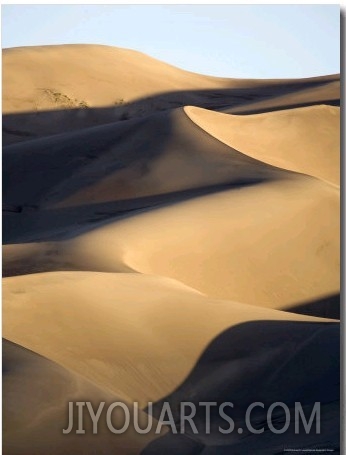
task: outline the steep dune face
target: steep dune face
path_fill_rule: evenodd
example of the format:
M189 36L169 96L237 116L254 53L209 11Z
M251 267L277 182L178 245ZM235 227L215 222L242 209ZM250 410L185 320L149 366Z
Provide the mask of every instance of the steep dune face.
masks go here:
M8 339L41 354L82 375L93 382L130 402L138 399L143 406L149 401L156 401L176 388L184 379L210 341L225 329L252 320L283 320L321 322L318 318L281 312L234 302L213 300L173 280L149 275L82 272L53 272L55 273L34 274L6 279L4 283L4 336ZM192 333L191 320L195 320Z
M339 185L340 175L340 108L322 105L244 116L222 114L194 107L186 107L185 112L194 122L210 134L224 143L252 157L278 167L314 176Z
M244 117L232 116L189 107L130 122L126 125L110 125L9 147L6 152L5 198L11 205L23 207L24 215L35 220L35 236L46 230L45 222L52 212L68 222L71 211L76 210L78 223L87 226L78 211L87 206L92 232L78 236L71 241L24 247L8 247L4 263L6 274L52 270L135 271L169 276L216 298L230 299L254 305L284 308L333 294L339 290L339 217L339 193L337 188L312 176L320 174L335 175L339 160L336 143L328 143L329 136L336 142L337 118L336 108L316 107ZM96 229L91 217L98 213L111 217L111 209L125 211L172 202L172 193L186 199L185 192L194 190L194 199L134 216ZM308 129L317 114L321 128L314 133ZM287 171L308 171L311 161L311 176ZM30 206L43 207L30 213ZM35 255L28 254L28 248L34 248ZM61 234L66 235L70 227L65 227ZM202 190L213 194L203 196ZM86 159L94 152L94 159ZM304 252L304 261L298 260ZM229 147L234 141L237 148ZM302 142L296 146L298 136Z
M228 115L191 107L173 110L167 113L154 115L144 119L108 125L8 147L4 151L5 182L4 191L7 205L37 205L63 207L130 199L223 184L242 184L285 177L281 169L294 171L318 177L335 184L339 183L340 152L339 129L339 108L323 106L312 107L247 116Z
M339 292L339 200L339 83L338 75L299 80L265 81L212 78L183 71L136 52L103 46L75 45L5 49L3 94L5 143L3 154L4 183L3 322L5 366L4 387L5 446L8 455L47 454L162 454L281 453L284 448L338 447L338 392L339 371L338 334L337 311L329 308ZM134 430L116 437L103 425L98 436L62 435L68 401L140 402L142 417L145 421L148 401L154 401L156 418L165 399L174 407L182 401L229 401L234 397L242 411L250 401L286 401L290 407L298 400L310 411L314 401L322 401L322 435L295 435L292 428L284 435L232 435L221 439L219 434L178 436L164 430L159 434L137 435ZM237 409L236 420L244 427L244 419ZM174 412L174 420L179 427L181 418ZM262 412L257 423L266 420Z
M236 185L283 177L283 172L245 155L220 143L196 126L186 115L182 109L176 109L167 113L154 115L142 120L98 127L75 133L25 143L6 148L5 196L8 203L16 205L37 205L63 207L130 199L223 184ZM34 164L40 162L39 168Z

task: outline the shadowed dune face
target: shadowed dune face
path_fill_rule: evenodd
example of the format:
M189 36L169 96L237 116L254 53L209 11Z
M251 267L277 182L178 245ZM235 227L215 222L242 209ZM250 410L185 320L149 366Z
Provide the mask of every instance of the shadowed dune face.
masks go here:
M196 406L197 413L194 419L198 434L189 426L183 436L170 433L152 443L143 451L144 455L156 454L165 452L174 453L174 449L182 453L232 453L241 454L255 451L261 454L275 453L289 444L293 448L299 448L316 444L323 447L330 443L329 439L322 435L298 435L296 441L292 443L292 434L294 430L294 418L288 433L282 434L274 441L269 436L269 429L265 427L266 413L271 403L284 402L291 410L298 401L306 411L317 401L321 402L323 425L334 434L335 439L339 439L338 417L339 409L337 404L340 383L334 380L340 373L339 354L339 324L333 324L284 321L254 321L237 325L223 332L209 344L184 382L170 395L155 403L153 415L160 416L164 402L169 402L177 429L181 426L180 403L191 402ZM227 428L226 421L219 416L217 407L226 400L234 404L234 409L227 407L226 414L236 422L236 427L245 429L241 434L219 434L218 427ZM258 406L251 417L253 426L257 429L264 428L264 433L260 435L251 434L247 429L245 418L246 409L252 404L258 402L263 403L263 407ZM198 404L207 402L215 404L211 410L211 425L210 434L206 433L205 422L205 409ZM285 421L285 412L281 408L275 416L275 427L282 428ZM305 358L309 358L308 365Z
M283 172L247 156L218 142L189 120L181 108L168 113L152 115L148 119L100 127L64 136L54 137L12 146L6 149L6 169L4 189L6 200L12 205L41 205L48 208L74 206L136 198L223 184L238 185L277 178L285 176ZM39 168L34 164L38 159L41 163ZM47 173L50 178L39 178ZM19 161L23 166L18 168ZM67 172L62 171L68 166Z
M136 52L104 46L73 45L3 50L4 208L3 286L4 386L5 447L8 455L79 454L237 454L275 455L289 447L339 449L339 336L337 320L340 313L339 233L340 215L339 171L340 88L339 75L297 80L239 80L208 77L183 71ZM264 431L263 435L237 434L221 437L215 430L221 419L214 414L211 435L173 435L166 427L163 434L140 436L131 431L121 436L111 435L104 425L97 437L77 435L61 436L68 400L140 403L141 417L145 420L148 401L154 401L156 418L165 400L171 404L176 425L181 423L176 408L181 401L235 401L237 424L245 423L243 411L250 402L285 402L290 408L298 400L310 414L314 400L322 402L322 435L295 435L292 425L283 436ZM257 425L262 425L266 416L262 410L255 414ZM278 411L274 421L281 425L285 416ZM197 424L203 425L202 413L197 414Z
M298 304L285 308L285 311L293 312L299 314L303 314L334 319L340 319L340 294L333 294L321 298L315 301L306 302Z
M168 394L182 382L210 341L227 328L243 322L254 320L264 320L323 321L317 318L289 313L227 301L213 300L174 280L148 275L128 273L56 272L7 278L4 282L3 334L8 339L40 354L72 370L130 402L137 399L143 406L149 401L155 401Z
M291 92L292 93L277 94L268 99L258 100L254 102L249 102L241 106L230 106L221 108L220 111L235 114L252 114L268 112L307 106L322 105L340 106L340 82L332 76L331 78L315 85L307 86L303 89Z

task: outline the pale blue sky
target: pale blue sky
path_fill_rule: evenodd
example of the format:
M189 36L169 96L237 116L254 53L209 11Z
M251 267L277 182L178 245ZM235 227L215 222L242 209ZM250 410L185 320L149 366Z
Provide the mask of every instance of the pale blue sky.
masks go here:
M147 5L2 5L2 47L74 43L87 43L104 44L138 50L171 64L187 70L216 76L266 78L305 77L339 72L340 34L340 9L337 5Z

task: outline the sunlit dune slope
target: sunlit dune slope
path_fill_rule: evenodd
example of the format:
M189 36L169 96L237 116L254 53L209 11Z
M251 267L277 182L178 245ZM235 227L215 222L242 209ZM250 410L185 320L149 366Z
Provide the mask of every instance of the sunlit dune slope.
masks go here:
M53 109L58 107L75 108L82 107L78 103L85 103L85 107L116 106L122 103L164 92L194 89L233 87L242 86L248 82L205 76L179 69L137 51L101 45L75 45L20 47L3 50L4 86L3 108L5 113ZM257 81L251 81L253 85L257 85Z
M51 270L86 270L115 272L134 271L164 275L174 278L213 297L230 299L255 305L284 308L290 305L300 304L338 292L339 286L339 195L337 189L317 180L302 176L294 180L268 182L225 191L143 213L110 223L65 241L31 244L26 246L7 245L4 255L4 270L14 274Z
M158 399L169 393L182 382L210 341L226 328L248 321L263 320L321 321L321 319L254 307L233 302L212 300L172 280L162 277L134 274L88 273L82 272L57 272L5 278L3 285L4 299L3 312L4 328L3 335L8 339L38 353L83 376L99 386L128 401L139 400L144 405L149 401Z
M252 157L275 166L314 176L338 184L340 177L340 108L322 105L244 116L218 113L208 110L195 107L186 107L185 111L192 120L207 132L226 144Z
M5 113L13 112L41 110L57 107L79 107L78 101L91 107L110 106L159 93L173 91L205 89L260 87L270 84L277 85L294 81L294 79L278 80L235 79L206 76L182 70L137 51L108 46L75 44L71 45L20 47L3 50L4 87L3 108ZM336 79L336 75L324 77L298 80L304 88L304 82L307 86L311 80L321 82Z
M279 307L300 303L333 293L339 289L339 195L337 190L320 182L302 178L301 180L264 183L226 191L153 211L113 223L72 240L62 247L67 261L78 260L76 267L96 267L100 270L117 271L120 262L139 272L162 274L179 280L211 296L231 299L256 305Z
M337 128L334 118L335 108L314 107L285 113L264 114L242 118L192 108L178 109L121 125L110 125L12 146L6 149L4 194L9 207L22 207L23 212L11 216L26 221L30 220L37 238L46 228L43 220L56 216L53 207L59 208L59 222L66 220L65 234L62 227L60 239L71 236L67 229L74 207L90 207L96 214L100 203L103 208L103 222L113 215L102 204L119 201L123 210L164 204L169 193L210 187L209 193L224 190L217 194L203 195L195 194L193 199L120 219L102 227L87 219L80 219L70 241L23 246L6 247L4 266L5 275L56 270L83 270L121 272L134 271L164 275L174 278L213 297L278 308L301 304L336 293L339 288L339 192L336 186L318 179L314 175L335 175L338 159L336 143L331 142L329 167L325 167L328 138L323 132L314 134L308 129L316 113L318 119L326 111L326 123L334 137ZM307 124L306 134L292 119L292 125L287 121L295 115ZM312 162L312 176L286 171L290 168L300 172L309 172L309 155ZM281 129L273 127L280 124L281 116L286 120ZM297 135L305 144L294 146ZM240 133L239 125L245 123L244 133ZM311 158L316 147L318 159ZM238 150L229 146L235 140ZM318 149L316 136L322 145ZM91 233L81 234L90 228Z
M334 75L302 79L264 80L219 78L188 72L159 61L136 51L106 46L77 44L73 45L22 47L3 50L3 141L5 145L63 132L140 116L185 105L193 105L215 109L234 109L244 113L253 110L278 109L287 105L317 103L335 103L340 96L340 76Z
M340 75L294 80L241 80L209 77L184 71L134 51L95 45L66 45L7 49L3 50L3 215L3 296L5 449L7 455L85 454L158 455L258 454L281 453L284 448L330 447L338 451L339 345L338 320L338 296L340 288L340 139ZM244 429L244 409L251 401L301 403L308 409L318 400L323 410L321 435L295 435L291 427L284 435L232 434L223 439L214 429L210 435L136 435L133 430L115 438L103 425L99 435L62 435L69 401L140 402L142 420L149 401L153 401L157 418L163 401L169 400L178 426L182 420L175 410L181 401L237 401L236 418ZM267 416L260 410L257 423L262 424ZM283 422L284 412L275 416L275 421Z

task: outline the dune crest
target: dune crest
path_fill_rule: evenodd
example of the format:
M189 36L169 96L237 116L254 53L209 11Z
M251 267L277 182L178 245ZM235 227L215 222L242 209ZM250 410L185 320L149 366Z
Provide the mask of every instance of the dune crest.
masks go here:
M3 237L4 431L6 455L117 454L121 455L280 454L286 448L309 450L318 447L339 450L339 425L340 203L340 75L331 75L305 79L263 80L216 78L187 72L135 51L96 45L68 45L3 49ZM246 432L223 436L216 432L221 417L214 414L211 434L174 434L165 426L161 434L137 435L133 429L121 436L111 434L103 424L99 434L61 436L68 400L122 402L130 406L139 401L141 419L148 418L148 402L153 401L156 420L165 401L172 406L174 423L180 428L182 421L177 409L180 402L235 402L235 421L244 429L244 410L252 401L285 402L291 411L297 401L310 413L315 401L321 402L323 431L319 434L294 434L295 415L286 434L270 433L267 425L263 436ZM264 424L267 415L259 410L255 425ZM285 416L281 411L275 414L275 423L283 424ZM195 422L200 426L204 417L198 411Z
M188 72L152 58L137 51L101 45L76 45L22 47L3 50L3 145L32 140L44 136L82 129L87 127L141 117L153 113L187 105L243 112L277 109L281 106L306 105L317 103L337 103L340 96L340 76L336 75L299 79L266 80L219 78Z
M209 342L219 333L227 328L243 322L254 320L287 320L320 322L324 319L250 306L234 302L213 300L182 286L173 280L149 275L82 272L55 272L14 277L4 279L4 337L46 357L71 370L82 375L99 386L131 402L137 400L144 404L150 401L159 399L180 384ZM200 317L195 322L193 343L186 342L194 314L200 311ZM48 303L46 300L47 291L50 296ZM90 318L94 323L90 327Z
M230 115L190 106L183 108L190 119L204 130L222 142L252 157L281 168L314 176L338 185L340 178L340 138L339 134L340 122L340 107L321 105L245 116L239 115Z

